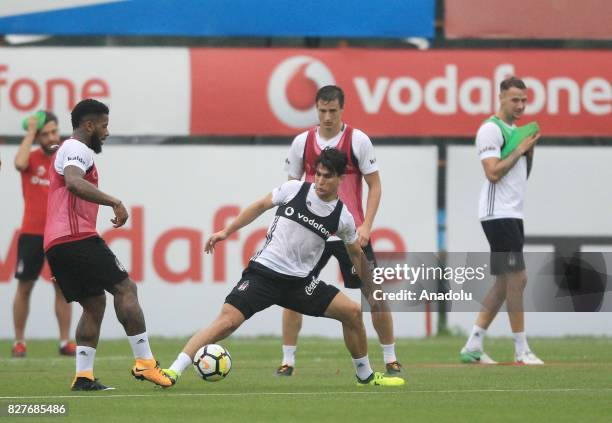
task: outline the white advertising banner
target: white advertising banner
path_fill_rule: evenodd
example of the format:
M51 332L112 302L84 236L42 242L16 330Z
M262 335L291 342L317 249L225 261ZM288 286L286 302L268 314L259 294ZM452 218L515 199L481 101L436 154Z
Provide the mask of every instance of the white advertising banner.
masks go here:
M552 251L556 246L581 239L581 251L612 251L612 192L608 182L612 180L612 147L567 147L537 146L535 152L533 169L528 181L525 199L524 222L526 241L525 251ZM448 148L447 165L447 250L452 251L489 251L489 247L478 219L478 195L485 179L475 146L454 146ZM528 333L534 335L603 334L612 335L612 318L609 313L528 313L526 320ZM450 313L449 326L457 326L466 331L470 330L476 317L475 313ZM506 315L499 317L490 328L491 333L499 335L511 335ZM539 243L530 242L529 238L540 237ZM605 244L607 238L611 239L609 244ZM535 279L527 283L538 283Z
M245 263L261 244L272 215L272 210L218 246L213 256L203 254L204 241L215 231L221 228L253 201L261 198L288 178L282 169L288 146L249 146L229 147L207 146L106 146L102 154L96 157L101 189L120 198L132 213L124 229L110 230L111 209L101 207L97 226L137 284L150 335L185 336L210 322L217 314L226 295L239 279ZM383 187L383 197L374 228L374 249L378 251L434 251L436 247L436 225L437 147L383 147L376 147ZM21 222L22 200L19 175L11 166L17 146L0 146L0 154L3 164L0 174L0 187L2 202L2 223L0 230L0 338L12 338L12 301L16 285L13 275L17 231ZM31 312L26 331L26 337L52 338L56 336L57 328L52 309L52 286L40 279L33 293ZM246 323L238 333L244 335L280 334L280 308L272 307ZM424 315L415 313L396 313L395 326L398 336L420 336L425 334ZM323 319L307 318L304 322L303 334L342 337L340 324ZM120 337L123 333L109 305L103 326L102 337ZM330 264L321 276L325 280L336 284L339 279L338 267ZM80 313L79 306L74 305L73 329ZM368 333L375 337L369 317L365 316ZM358 301L358 293L351 289L350 296ZM111 115L111 127L115 124Z
M21 124L23 118L41 109L54 111L58 116L61 129L67 133L71 127L70 112L76 103L84 98L95 98L109 105L111 113L110 133L120 135L189 135L191 91L189 50L176 48L0 48L0 133L4 135L23 135Z

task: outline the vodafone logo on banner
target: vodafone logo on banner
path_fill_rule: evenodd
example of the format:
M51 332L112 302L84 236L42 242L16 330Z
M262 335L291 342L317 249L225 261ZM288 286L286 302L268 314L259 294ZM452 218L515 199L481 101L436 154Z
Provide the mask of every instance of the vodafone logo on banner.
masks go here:
M51 110L58 116L61 133L66 134L71 132L70 112L77 102L84 98L94 98L108 105L110 109L110 119L109 130L112 136L147 135L187 135L189 126L189 56L188 49L128 48L0 48L0 135L24 135L21 125L22 118L41 109Z
M326 85L334 85L335 81L333 75L327 66L320 61L308 56L293 56L281 62L274 70L271 75L268 86L267 95L270 106L274 114L281 122L290 127L297 128L302 128L314 125L317 121L316 108L314 102L316 91Z
M612 52L577 50L455 50L416 51L362 49L196 49L192 51L192 114L191 129L193 135L273 135L290 137L317 123L313 97L319 87L332 83L343 88L346 95L344 119L373 136L451 136L473 137L480 123L496 111L498 104L498 86L502 79L510 75L522 76L529 89L529 101L523 123L536 119L547 136L610 136L612 132L609 122L612 111ZM229 124L227 110L232 110Z

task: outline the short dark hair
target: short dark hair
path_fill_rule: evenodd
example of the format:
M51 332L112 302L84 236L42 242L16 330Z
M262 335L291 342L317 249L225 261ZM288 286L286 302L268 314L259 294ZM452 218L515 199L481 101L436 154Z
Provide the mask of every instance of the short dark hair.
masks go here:
M42 111L45 115L44 124L42 125L45 125L50 122L53 122L58 123L58 119L56 115L53 112L49 111Z
M515 76L511 76L500 83L500 91L505 91L513 87L517 88L522 90L527 88L523 80L520 79Z
M77 129L83 121L86 116L93 115L109 115L109 108L104 104L96 100L92 99L84 99L77 104L73 109L71 113L71 120L73 129Z
M44 126L45 125L50 122L54 122L58 125L58 119L56 115L53 112L44 110L39 111L45 115L45 117L43 122L43 126L39 129L37 129L36 133L37 137L40 133L40 132Z
M342 176L345 172L347 164L347 158L346 154L342 152L335 148L325 148L317 158L315 162L315 169L320 165L329 170L335 175Z
M320 100L327 103L334 100L338 100L341 110L344 106L344 94L343 90L339 87L334 85L328 85L319 89L316 95L315 100L316 104Z

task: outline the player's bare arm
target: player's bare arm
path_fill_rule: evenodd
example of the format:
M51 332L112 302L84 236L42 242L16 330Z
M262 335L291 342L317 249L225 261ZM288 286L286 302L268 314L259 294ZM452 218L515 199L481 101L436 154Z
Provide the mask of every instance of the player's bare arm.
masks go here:
M66 187L71 193L84 200L103 205L112 207L115 216L111 221L115 228L123 226L130 217L125 207L120 200L101 191L92 184L84 179L85 172L81 169L75 166L67 166L64 170L64 176Z
M359 242L361 246L366 246L369 241L374 219L377 213L382 193L381 182L379 172L377 171L363 176L368 186L368 193L366 203L366 210L363 224L356 229L359 236Z
M270 193L265 197L256 201L243 210L241 212L227 227L211 236L205 243L205 252L209 254L213 252L216 243L225 239L238 230L248 225L249 224L262 214L273 207L274 207L272 200L272 193Z
M31 148L36 137L37 127L38 121L36 116L31 116L28 120L28 127L26 135L23 138L20 145L15 157L14 162L15 167L19 172L25 171L28 167Z
M534 147L541 135L539 133L525 139L509 156L502 160L495 157L485 158L482 162L485 174L488 180L493 183L497 183L518 161L523 155L528 154Z

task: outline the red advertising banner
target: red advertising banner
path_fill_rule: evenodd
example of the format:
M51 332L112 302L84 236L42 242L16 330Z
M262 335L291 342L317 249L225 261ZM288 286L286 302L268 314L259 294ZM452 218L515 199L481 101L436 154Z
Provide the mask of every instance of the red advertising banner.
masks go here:
M448 38L471 38L548 39L612 39L612 2L608 0L515 0L510 3L506 0L445 0L445 33Z
M481 122L496 111L499 82L509 75L516 75L524 79L529 89L529 101L524 122L537 120L545 134L551 136L612 136L612 51L544 50L450 50L424 51L352 49L319 50L293 49L192 49L191 54L191 112L190 131L192 135L293 135L317 122L314 98L317 88L329 84L342 86L346 93L345 120L373 136L473 136Z

